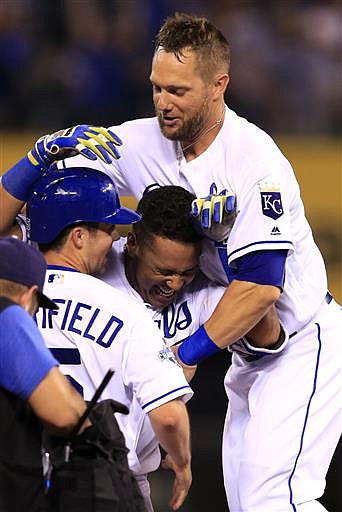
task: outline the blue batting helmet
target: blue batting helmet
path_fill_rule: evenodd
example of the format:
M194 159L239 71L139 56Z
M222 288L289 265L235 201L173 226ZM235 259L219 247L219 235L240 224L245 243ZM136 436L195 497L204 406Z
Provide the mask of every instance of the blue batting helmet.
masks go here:
M141 216L131 209L121 206L116 186L107 175L97 170L84 167L79 167L60 169L52 167L45 176L40 179L34 187L27 203L27 214L29 222L30 240L40 243L47 244L53 241L61 232L65 228L73 224L85 222L91 222L113 224L130 224L140 220Z

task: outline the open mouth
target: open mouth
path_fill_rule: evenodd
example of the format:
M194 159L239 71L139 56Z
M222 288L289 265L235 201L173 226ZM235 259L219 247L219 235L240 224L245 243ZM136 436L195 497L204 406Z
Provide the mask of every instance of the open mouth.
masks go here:
M171 127L176 125L178 121L178 119L176 118L164 118L163 123L164 126Z
M178 119L177 117L165 116L161 114L159 117L161 121L162 125L167 126L171 126L175 125L178 121Z
M154 289L155 293L160 296L167 298L170 298L174 296L175 295L175 291L169 288L166 288L156 285L155 284Z

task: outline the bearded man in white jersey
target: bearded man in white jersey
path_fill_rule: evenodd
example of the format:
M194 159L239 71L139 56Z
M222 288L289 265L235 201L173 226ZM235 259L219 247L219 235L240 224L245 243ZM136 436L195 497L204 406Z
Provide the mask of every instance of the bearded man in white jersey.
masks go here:
M207 241L200 267L209 277L226 285L227 289L213 314L183 345L177 355L183 364L192 365L234 342L248 332L274 306L290 337L274 355L242 354L235 351L225 381L229 404L223 442L223 466L226 491L230 510L251 512L315 511L324 509L316 500L324 493L326 473L341 432L341 344L342 312L327 291L327 278L324 263L305 216L298 184L290 164L267 134L229 109L223 98L229 82L230 49L223 35L208 19L176 13L165 21L157 36L150 77L156 113L154 118L133 120L111 128L108 133L117 133L124 142L120 150L121 158L109 164L94 161L96 167L113 176L122 194L140 198L144 190L153 183L164 185L182 185L200 198L206 197L213 188L232 191L236 195L237 215L228 237L220 241ZM279 324L274 323L264 338L263 347L273 344L279 333ZM81 165L82 157L75 157L62 165ZM201 215L202 201L197 201L194 213ZM11 195L11 187L4 184ZM205 214L203 223L209 223Z

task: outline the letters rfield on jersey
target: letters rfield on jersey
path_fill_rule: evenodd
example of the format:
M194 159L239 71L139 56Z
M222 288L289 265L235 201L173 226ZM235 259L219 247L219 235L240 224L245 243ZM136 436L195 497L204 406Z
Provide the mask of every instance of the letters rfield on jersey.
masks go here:
M40 329L53 329L53 318L58 316L58 324L61 331L68 331L79 335L100 345L105 348L109 348L124 324L121 319L113 315L104 314L100 308L78 301L69 299L69 300L57 298L53 300L59 305L59 310L51 310L41 309L41 311L36 317L37 324Z

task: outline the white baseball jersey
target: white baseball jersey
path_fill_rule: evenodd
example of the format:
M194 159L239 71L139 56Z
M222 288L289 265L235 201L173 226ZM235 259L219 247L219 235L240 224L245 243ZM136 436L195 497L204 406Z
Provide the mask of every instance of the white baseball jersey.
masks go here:
M232 264L235 259L250 252L266 249L287 249L290 253L286 262L286 277L284 290L277 304L280 320L290 333L300 330L312 317L322 302L327 291L326 271L322 257L313 239L310 227L305 217L298 184L290 164L267 134L226 107L224 124L213 142L204 153L189 162L185 160L178 142L171 141L162 136L156 117L131 121L109 128L124 141L120 150L121 158L108 165L98 160L94 162L97 167L110 175L118 187L121 195L134 195L139 201L146 187L154 183L161 185L180 185L194 193L198 198L207 196L212 183L216 184L218 192L224 189L230 190L236 195L238 214L228 240L224 243L206 242L201 261L201 268L208 277L222 284L229 282L228 264ZM63 161L67 165L73 165L77 162L87 165L82 156Z
M135 473L145 473L138 459L136 452L146 413L171 400L180 397L186 402L191 396L192 391L185 378L182 370L175 361L172 352L167 348L157 327L152 321L147 311L139 302L96 278L68 268L49 266L47 271L44 292L59 305L59 310L51 311L40 309L37 315L37 323L47 344L60 362L63 373L71 377L73 383L82 393L86 400L91 399L108 369L113 368L115 372L101 398L112 398L126 405L130 410L129 415L116 414L129 451L128 457L130 466Z
M101 275L101 279L115 288L133 297L144 305L154 321L158 326L169 345L177 344L194 332L209 318L225 290L225 287L212 283L200 273L195 280L179 293L173 303L163 308L153 309L150 304L145 303L140 295L131 286L126 277L124 265L124 247L126 239L122 238L113 243L111 252L109 254L105 273ZM155 470L158 466L160 459L159 445L151 425L149 418L145 416L136 451L140 466L147 473ZM136 408L139 413L139 407L135 407L133 402L131 408L133 415Z
M139 200L146 187L152 184L182 186L201 198L207 196L213 183L219 192L226 188L236 195L238 214L228 238L224 243L206 242L201 259L201 267L208 277L223 284L230 282L235 259L252 252L268 249L287 249L284 290L276 304L280 319L292 337L282 351L273 355L245 356L235 352L225 380L226 389L229 400L223 446L223 471L228 503L232 511L257 512L313 511L320 509L316 499L324 493L326 473L341 432L342 398L342 346L341 342L342 322L341 308L333 301L326 301L327 281L325 266L306 218L298 184L291 166L271 138L266 133L226 107L224 124L211 145L198 157L186 162L179 143L167 139L162 135L156 118L134 120L110 128L124 141L120 150L121 158L108 165L96 160L96 167L111 176L124 196L133 194ZM81 157L74 157L60 165L90 165Z

